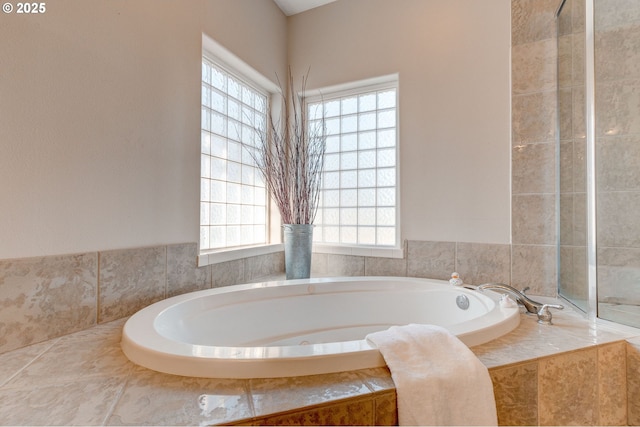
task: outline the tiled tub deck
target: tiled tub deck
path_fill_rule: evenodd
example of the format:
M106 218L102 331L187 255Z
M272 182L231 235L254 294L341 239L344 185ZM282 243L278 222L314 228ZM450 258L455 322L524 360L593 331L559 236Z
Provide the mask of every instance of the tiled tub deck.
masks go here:
M124 320L117 320L90 329L9 352L0 355L0 425L135 425L280 424L364 424L387 425L397 423L395 387L386 368L295 378L246 380L197 379L162 374L134 365L122 354L119 345ZM472 349L491 371L501 425L569 424L592 425L637 425L640 421L640 333L634 329L617 330L605 325L590 326L580 315L570 310L555 313L555 326L539 326L533 317L523 314L520 328L497 340Z

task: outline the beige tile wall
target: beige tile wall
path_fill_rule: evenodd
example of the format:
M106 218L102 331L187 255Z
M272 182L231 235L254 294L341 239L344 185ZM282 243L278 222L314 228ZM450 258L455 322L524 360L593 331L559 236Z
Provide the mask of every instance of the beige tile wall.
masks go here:
M598 285L600 302L614 303L640 304L640 286L637 279L640 269L637 255L640 249L640 162L640 109L638 100L640 85L640 20L637 2L625 1L599 0L595 4L595 50L596 118L597 230L598 248ZM617 316L604 314L607 318L624 320ZM634 324L640 317L637 313L634 320Z
M284 254L277 253L231 261L198 268L196 264L197 243L104 251L93 253L10 260L0 260L0 330L7 331L0 336L0 353L125 317L158 300L191 291L255 281L262 277L279 276L284 270ZM450 242L408 241L405 259L397 259L329 254L314 254L312 268L313 275L380 276L403 276L448 279L453 271L458 271L466 283L476 284L499 281L522 287L529 286L535 291L546 291L530 277L541 271L554 272L547 267L552 264L547 252L536 246L513 246L514 256L527 261L511 272L512 250L511 245Z
M628 425L632 426L636 426L640 425L640 337L627 341L627 391L628 417Z
M555 192L556 170L555 134L556 128L556 94L557 60L556 33L554 13L560 0L512 0L512 192L512 280L532 288L532 293L552 296L556 294L556 196Z
M116 292L149 294L153 298L178 292L244 282L257 276L259 271L281 274L283 267L282 254L271 254L262 259L239 260L198 269L195 265L196 244L187 244L77 255L0 261L0 295L6 296L0 314L0 328L12 333L3 335L2 352L19 347L40 357L40 364L23 371L15 386L44 377L45 371L37 371L39 366L61 378L76 375L55 362L60 357L38 344L24 348L30 340L36 342L97 324L102 305L121 302L124 307L119 313L124 316L138 308L133 301L118 298ZM609 425L639 424L640 419L640 343L637 339L552 355L516 364L490 368L495 389L500 425L600 424ZM211 414L226 419L248 420L253 424L308 423L394 425L397 421L394 386L388 375L368 376L364 387L361 379L348 374L339 374L339 382L328 377L335 398L331 402L293 401L291 397L276 400L271 392L274 380L252 380L244 386L256 397L251 414L232 413L247 405L229 405L227 414ZM383 274L399 275L404 272L428 275L440 268L443 275L449 266L468 267L468 277L500 276L510 262L508 246L442 242L413 242L408 242L407 258L402 260L379 259L374 257L323 257L327 269L331 266L342 272L361 274L362 270ZM138 368L129 379L128 394L123 395L114 411L113 421L118 423L135 422L122 414L138 414L148 422L154 415L126 409L144 404L134 399L149 398L142 390L146 390L158 380L172 392L152 399L167 399L166 407L204 386L196 379L179 380ZM105 339L98 333L91 342L76 343L77 334L72 334L55 341L58 350L71 354L81 345L83 357L95 368L97 363L109 370L111 378L87 378L77 393L100 389L99 393L117 393L117 379L128 373L117 370L123 360L117 342L112 343L113 355L106 355L102 347ZM323 383L296 384L295 389L310 391L296 395L301 399L322 395ZM216 390L229 396L245 395L247 390L226 389L237 386L237 381L216 384ZM14 369L10 358L0 368L0 372ZM576 339L568 329L559 339ZM98 259L105 260L105 270L101 275ZM548 341L551 350L559 343ZM19 322L12 320L23 311ZM486 263L486 256L498 261ZM107 296L100 300L98 290ZM120 328L121 322L107 329ZM429 265L428 269L420 270L420 265ZM348 397L347 401L340 398L340 393ZM123 264L121 272L117 266L118 262ZM76 364L87 364L79 359Z
M314 253L312 260L312 275L376 276L417 277L449 280L452 272L457 271L465 282L471 284L479 284L487 282L498 282L511 283L511 245L456 242L410 241L406 242L406 256L402 259ZM541 270L544 266L536 264L547 260L533 258L528 265ZM521 287L527 286L524 282Z
M627 344L627 391L628 413L628 425L640 425L640 338L630 340Z
M624 303L637 304L640 300L636 278L640 269L636 256L640 245L640 220L637 212L640 207L640 124L638 102L638 88L640 84L640 14L637 1L597 0L595 4L595 120L596 180L597 190L598 290L600 302L610 304ZM560 105L560 202L561 280L566 294L580 300L587 300L585 252L587 224L585 153L585 60L584 1L567 0L561 17L558 36ZM630 313L614 315L616 308L602 307L599 314L603 317L635 324L637 316ZM544 60L540 59L540 64L530 69L542 72ZM514 73L524 67L514 67Z
M62 256L41 257L0 261L0 353L69 333L88 328L96 324L97 312L98 256L94 253Z
M638 365L629 372L626 360L629 347L634 347L624 341L620 341L581 350L558 354L533 361L489 370L493 381L500 425L627 425L627 420L633 426L632 415L632 400L637 397L630 394L627 398L627 377L638 377ZM629 361L635 357L629 352Z
M186 292L214 287L247 282L261 276L284 271L284 260L282 252L199 268L196 266L197 243L182 244L106 251L90 253L18 259L0 260L0 353L89 328L95 325L132 315L140 309L156 301Z

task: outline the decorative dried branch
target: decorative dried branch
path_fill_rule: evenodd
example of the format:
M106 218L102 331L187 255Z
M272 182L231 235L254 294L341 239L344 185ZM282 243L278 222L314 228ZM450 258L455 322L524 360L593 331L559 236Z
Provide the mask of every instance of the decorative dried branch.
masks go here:
M278 78L284 108L283 119L276 120L270 109L265 129L254 127L257 137L255 150L247 147L263 177L268 190L278 208L284 224L312 224L316 215L319 199L326 147L326 132L324 114L311 127L304 101L308 74L302 77L300 95L296 93L294 81L291 69L289 69L287 87L284 87Z

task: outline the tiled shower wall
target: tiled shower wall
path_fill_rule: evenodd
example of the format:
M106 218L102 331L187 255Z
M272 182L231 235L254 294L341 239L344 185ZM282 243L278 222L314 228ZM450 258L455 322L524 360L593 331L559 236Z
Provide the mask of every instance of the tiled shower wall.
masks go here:
M597 226L598 298L600 303L640 305L640 285L637 280L640 273L640 195L640 113L639 109L640 67L640 6L637 1L597 0L595 4L595 86L596 100L595 134L597 199ZM620 317L603 313L603 317L613 320ZM640 316L636 314L630 324L640 322Z
M586 134L584 108L585 104L585 9L582 2L567 0L560 16L558 30L559 115L560 155L560 276L563 294L586 310L588 298L587 271L587 223L586 216L587 210L586 199Z
M556 209L556 79L557 50L556 41L555 14L560 0L512 0L511 6L512 14L512 231L513 271L526 272L526 278L532 285L532 294L545 295L555 295L557 286Z

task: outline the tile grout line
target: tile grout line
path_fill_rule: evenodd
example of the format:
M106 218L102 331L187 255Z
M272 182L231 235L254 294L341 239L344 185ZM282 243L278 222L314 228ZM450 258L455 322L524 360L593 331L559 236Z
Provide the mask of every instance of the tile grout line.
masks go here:
M133 373L133 369L132 367L123 382L119 390L114 397L113 401L106 413L100 425L105 426L113 414L117 405L124 394L126 388Z
M8 384L22 372L38 360L56 344L62 337L59 337L52 340L50 344L45 348L30 361L19 369L5 381L0 384L0 388L2 388Z
M96 278L96 318L95 316L96 325L100 324L100 308L101 286L101 279L100 281L101 273L101 262L102 256L100 251L96 252L97 257Z

